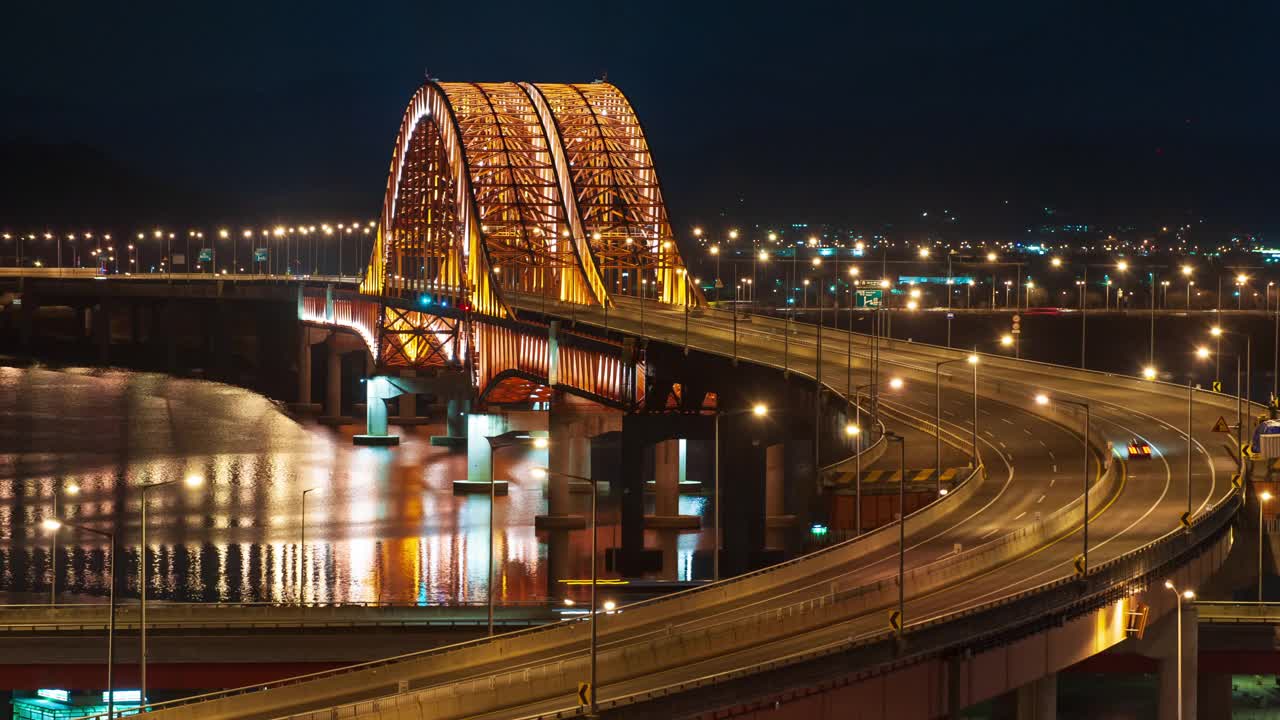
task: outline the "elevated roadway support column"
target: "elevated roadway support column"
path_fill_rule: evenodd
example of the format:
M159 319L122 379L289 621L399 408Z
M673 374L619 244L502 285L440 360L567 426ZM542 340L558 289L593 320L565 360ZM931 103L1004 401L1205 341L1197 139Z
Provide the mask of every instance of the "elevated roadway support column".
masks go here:
M467 448L467 417L471 409L471 400L469 396L462 395L448 397L446 404L445 420L446 434L441 436L431 436L430 445L441 447L446 447L457 450L461 450Z
M1016 689L1016 720L1056 720L1057 700L1057 673L1053 673Z
M332 422L337 422L341 416L341 401L342 355L340 351L338 338L336 332L330 334L325 343L326 357L325 400L323 412L326 419Z
M353 436L353 442L358 445L398 445L399 437L388 433L388 417L387 400L409 393L418 394L456 395L467 392L470 386L466 374L461 372L444 372L430 377L421 377L414 375L397 376L388 374L373 374L365 379L366 399L364 406L366 418L366 433ZM479 439L484 442L483 433Z
M1230 720L1232 716L1232 675L1227 673L1207 673L1199 676L1197 680L1197 711L1199 720Z
M97 306L93 309L91 314L95 343L97 347L97 362L102 365L107 365L110 361L111 328L110 323L110 305L106 299L102 298Z
M417 394L412 392L406 392L399 396L399 420L403 423L415 423L417 420ZM402 377L414 377L414 371L407 371L402 373Z
M320 413L320 407L312 402L312 360L311 347L314 342L315 336L321 333L306 325L298 325L297 378L298 383L296 401L291 407L296 412L316 414Z
M787 534L796 522L796 515L786 513L786 503L787 489L785 481L786 457L786 444L780 443L767 447L765 451L765 520L766 524L765 545L768 550L787 550Z

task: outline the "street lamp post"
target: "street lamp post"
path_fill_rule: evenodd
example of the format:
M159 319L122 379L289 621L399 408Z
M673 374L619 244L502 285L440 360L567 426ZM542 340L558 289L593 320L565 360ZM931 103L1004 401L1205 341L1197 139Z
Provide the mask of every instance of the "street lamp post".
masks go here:
M1259 502L1259 511L1258 520L1259 524L1258 533L1258 568L1257 591L1257 602L1263 602L1263 509L1265 504L1273 497L1269 491L1264 491L1258 496Z
M148 657L147 634L147 597L149 578L149 562L147 558L148 547L147 540L147 495L149 491L176 484L179 480L172 480L148 483L141 486L140 529L140 550L139 554L140 568L140 624L139 628L140 640L140 697L143 705L147 703L147 661ZM196 474L189 474L182 481L188 487L197 487L203 484L203 478Z
M941 368L945 365L963 360L972 365L974 389L974 410L973 425L974 439L972 461L975 468L977 467L977 448L976 443L977 421L977 391L978 355L974 353L962 358L956 358L935 362L935 459L936 491L941 494Z
M1239 378L1239 370L1237 369L1237 385L1238 437L1238 443L1242 443L1245 435L1243 422L1250 412L1248 411L1241 415L1241 398L1243 398L1243 403L1246 408L1251 401L1251 368L1252 362L1251 335L1243 332L1226 330L1216 325L1211 328L1211 335L1217 339L1224 335L1243 337L1246 342L1246 347L1244 363L1245 367L1245 379L1242 393ZM1237 354L1237 368L1239 367L1239 358Z
M114 678L115 644L114 645L116 607L115 592L115 569L114 565L115 533L66 522L55 517L48 517L41 523L46 531L54 533L65 527L100 536L106 538L109 546L108 551L107 564L109 595L108 648L107 669L107 720L114 718Z
M1177 676L1176 688L1177 696L1177 720L1183 720L1183 704L1182 679L1183 673L1182 650L1182 599L1195 600L1195 593L1189 589L1180 593L1170 580L1165 582L1166 588L1174 592L1176 599L1176 654Z
M534 468L531 474L536 479L543 479L552 476L587 482L591 489L591 539L590 646L589 703L588 717L595 717L597 713L597 653L598 643L597 620L598 553L597 546L597 525L598 487L593 479L577 475L555 471L544 468Z
M721 411L715 412L713 424L714 428L713 437L714 450L713 465L713 530L714 534L713 545L713 581L718 581L720 576L721 533L720 492L720 421L723 416L729 416L750 413L757 417L765 417L768 413L768 407L762 403L757 403L750 408L725 412Z
M899 545L898 604L899 624L897 630L897 634L900 639L904 633L905 623L905 487L906 483L905 466L905 438L892 432L885 432L886 441L897 442L900 446L899 517Z
M303 605L305 600L306 566L305 567L306 543L305 539L306 521L306 500L308 494L319 488L313 487L302 490L301 497L301 523L299 549L299 577L298 596L299 606Z
M1064 399L1055 399L1059 403L1072 405L1083 408L1085 414L1083 438L1083 507L1084 511L1083 530L1082 570L1081 575L1088 574L1088 551L1089 547L1088 536L1089 514L1089 442L1090 406L1087 402ZM1045 406L1049 405L1051 401L1048 395L1041 393L1036 396L1036 403Z
M493 589L494 585L494 510L496 498L493 457L497 450L522 444L532 438L534 447L541 449L547 447L547 438L533 438L524 431L511 431L498 435L485 437L490 448L489 469L488 546L487 580L486 584L487 604L487 627L489 636L494 635L494 622L495 600Z

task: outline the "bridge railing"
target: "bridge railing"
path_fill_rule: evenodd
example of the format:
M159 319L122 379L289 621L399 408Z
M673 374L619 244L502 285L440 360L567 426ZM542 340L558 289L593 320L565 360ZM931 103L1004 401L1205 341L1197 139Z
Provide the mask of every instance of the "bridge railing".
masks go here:
M760 691L760 674L767 671L780 674L777 684L786 685L788 677L807 687L814 686L814 663L821 663L833 673L897 669L933 658L958 656L1009 643L1120 600L1136 591L1147 589L1207 553L1216 568L1230 549L1230 525L1242 500L1238 491L1220 500L1210 511L1199 517L1188 531L1176 530L1142 547L1098 566L1083 579L1064 577L983 603L906 623L911 652L902 656L895 633L885 630L866 632L812 649L652 689L602 701L599 708L606 710L657 701L669 712L680 712L672 697L694 690L716 694L728 703L747 701ZM553 717L549 715L527 715L520 720ZM831 661L836 655L845 658L838 666Z

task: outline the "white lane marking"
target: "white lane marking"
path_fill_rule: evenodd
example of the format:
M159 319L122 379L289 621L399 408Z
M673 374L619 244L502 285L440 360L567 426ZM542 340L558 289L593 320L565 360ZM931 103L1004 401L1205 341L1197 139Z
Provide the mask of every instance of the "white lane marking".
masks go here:
M1023 512L1013 518L1015 521L1020 519L1028 513L1024 510Z
M1052 470L1054 473L1058 473L1058 466L1055 464L1052 465Z
M1037 504L1042 503L1046 496L1042 494L1037 500Z
M979 539L984 540L999 532L1002 528L998 527L998 526L981 535Z
M1055 453L1051 450L1049 450L1048 454L1051 460L1056 460Z
M1029 428L1024 427L1023 432L1029 436L1031 437L1032 433Z
M1046 443L1042 440L1039 440L1039 443L1043 446L1041 447L1047 447Z
M1002 449L1006 449L1007 451L1007 446L1005 442L1000 440L999 445L1000 445Z
M1007 418L1002 417L1001 420L1007 424L1013 425L1014 423L1010 420Z
M1049 483L1049 487L1052 487L1056 481L1056 478L1051 478Z

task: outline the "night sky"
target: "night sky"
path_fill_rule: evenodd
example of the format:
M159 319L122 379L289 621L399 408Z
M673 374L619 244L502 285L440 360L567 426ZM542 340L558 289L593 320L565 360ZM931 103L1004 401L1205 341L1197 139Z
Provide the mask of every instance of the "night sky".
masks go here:
M997 228L1051 206L1063 217L1122 222L1191 217L1263 227L1280 221L1277 67L1278 4L1272 3L848 3L471 2L386 4L318 1L313 3L10 3L0 30L0 225L346 218L376 216L400 113L426 71L443 80L591 81L605 71L631 98L647 128L676 226L794 222L889 223L947 208L970 230Z

